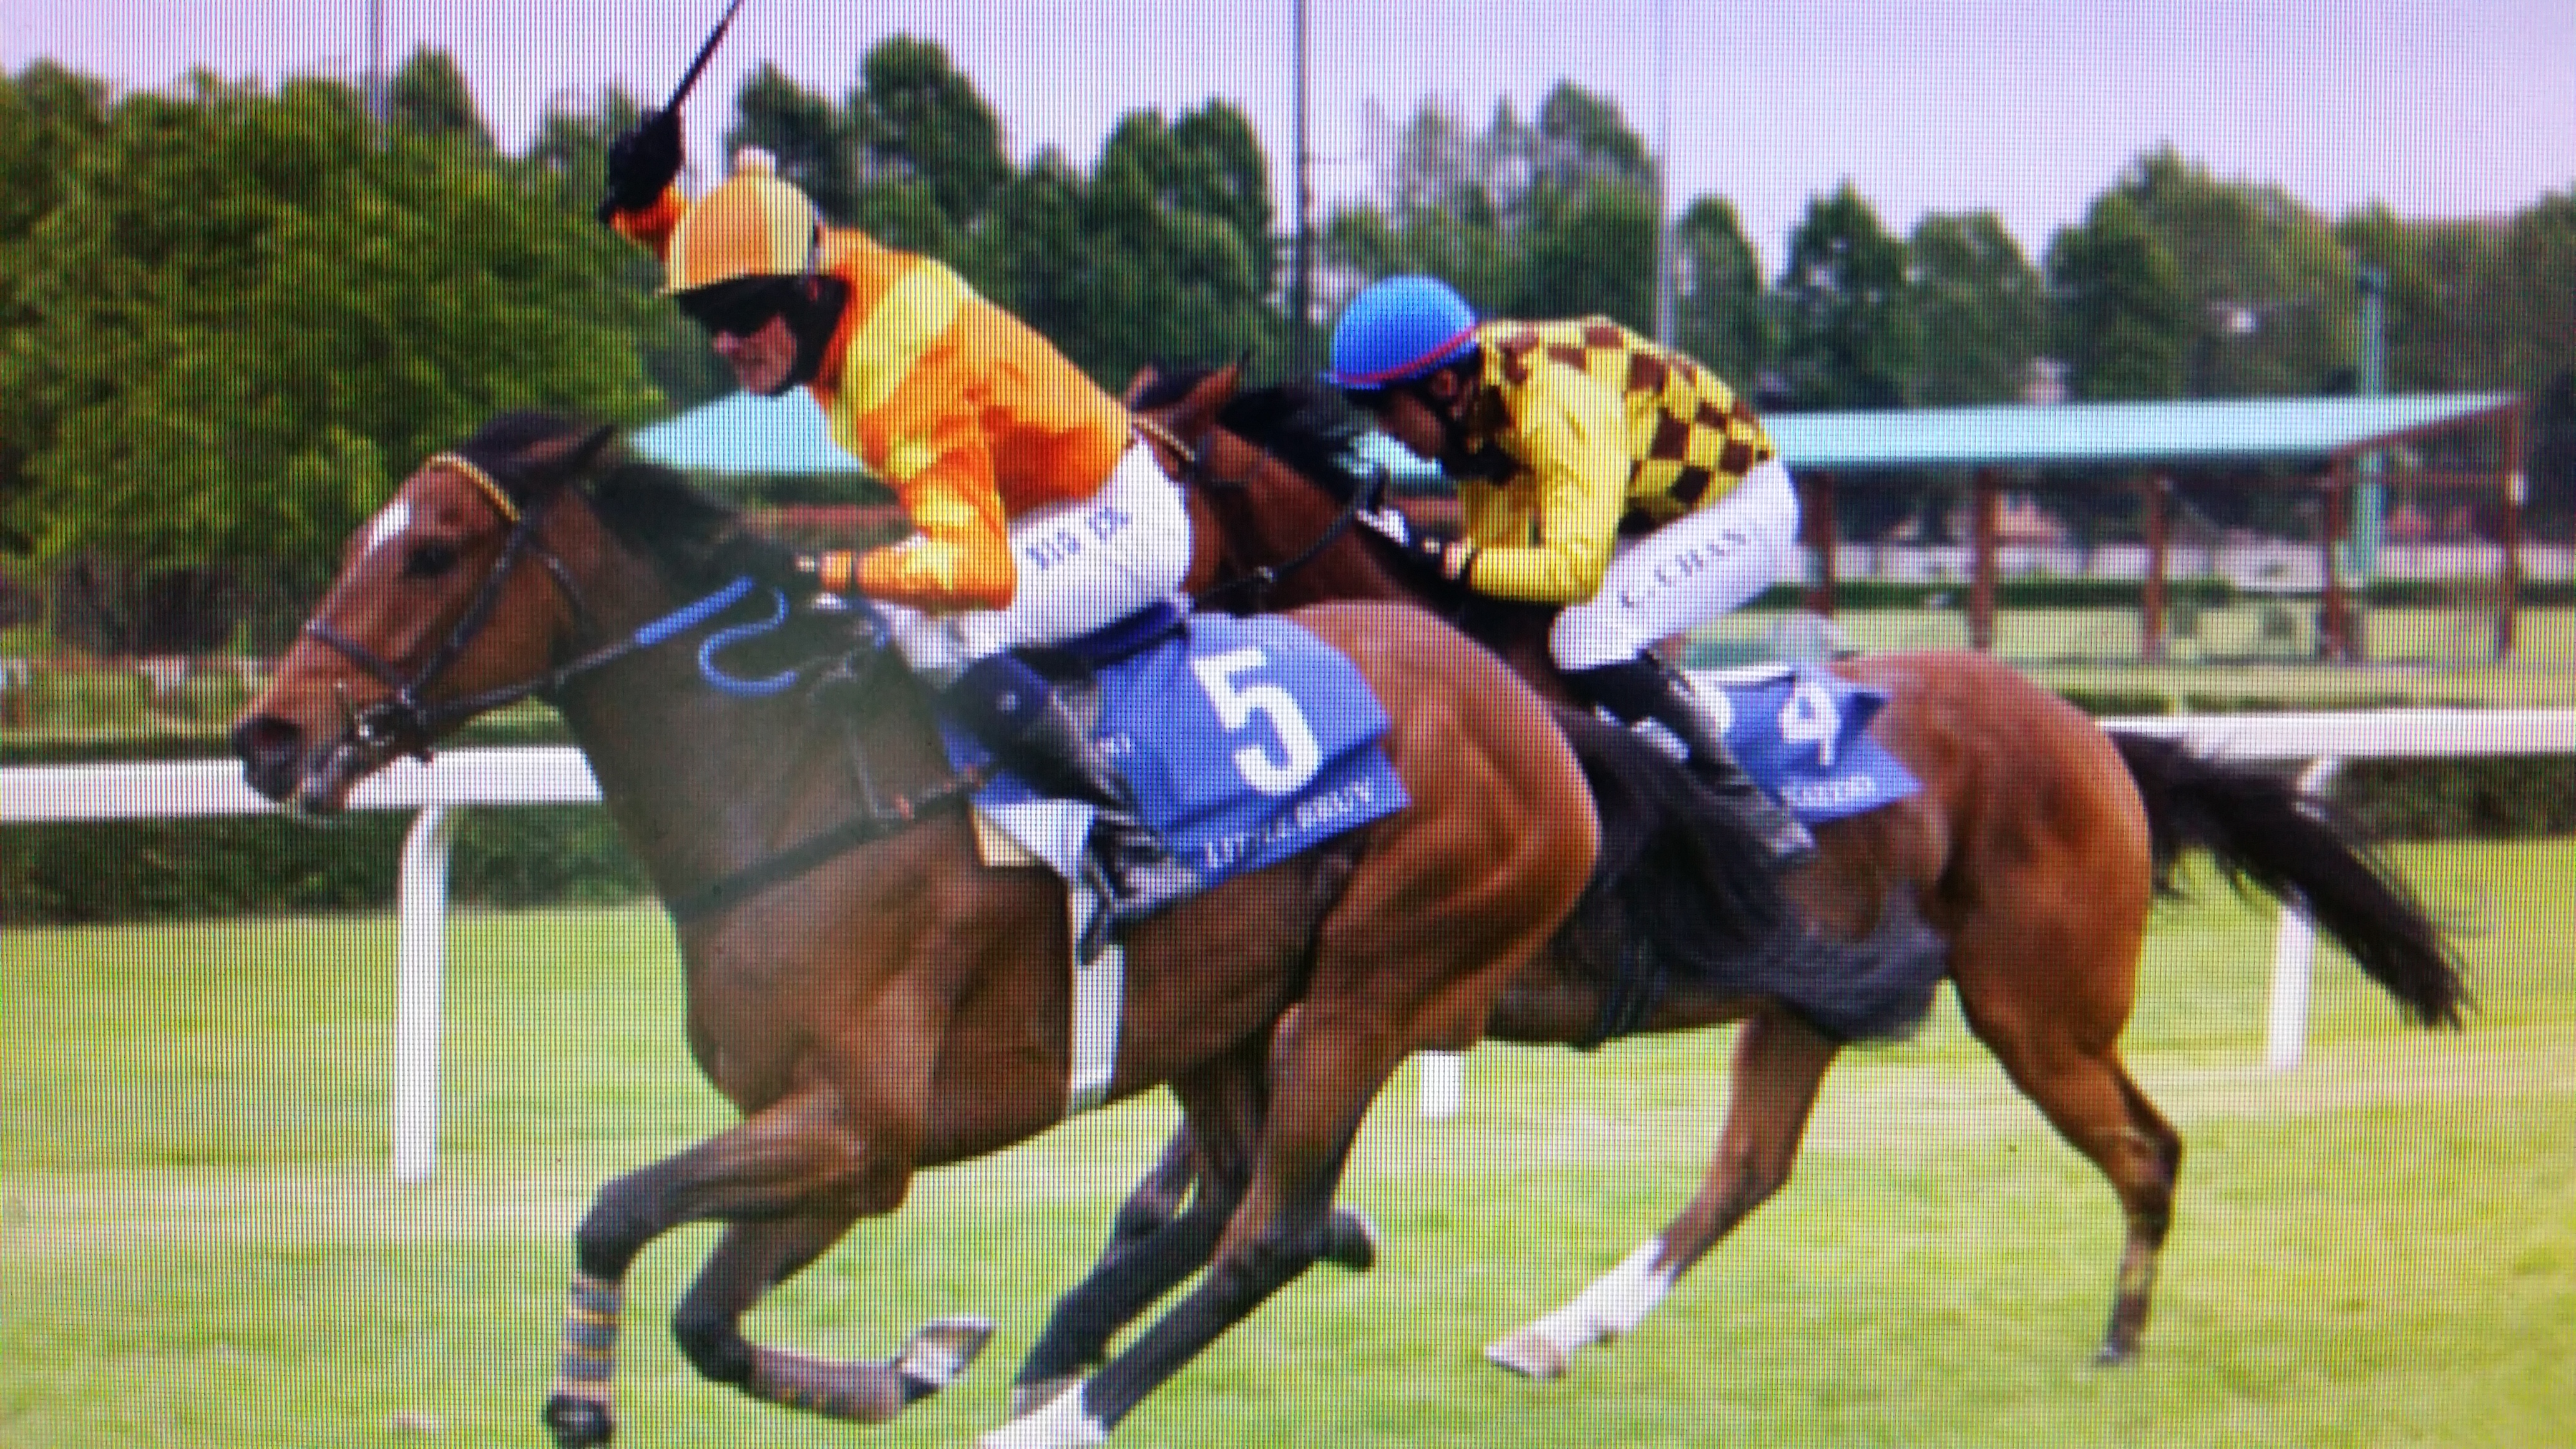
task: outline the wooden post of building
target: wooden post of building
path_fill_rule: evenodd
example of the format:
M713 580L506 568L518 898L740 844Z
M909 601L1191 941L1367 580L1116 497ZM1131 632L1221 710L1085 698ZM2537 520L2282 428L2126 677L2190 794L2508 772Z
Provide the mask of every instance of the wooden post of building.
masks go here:
M2524 468L2524 415L2518 402L2508 414L2504 434L2506 484L2501 523L2501 540L2503 551L2502 592L2496 626L2496 654L2500 660L2510 658L2516 643L2516 613L2522 580L2519 552L2521 527L2519 515L2525 502L2527 483Z
M1831 473L1821 472L1801 476L1805 497L1800 522L1807 546L1815 553L1818 573L1816 583L1808 592L1807 606L1811 611L1828 618L1834 615L1837 604L1835 481Z
M2323 589L2319 618L2318 652L2321 657L2335 662L2355 662L2359 654L2354 644L2351 605L2340 574L2339 551L2349 525L2349 497L2351 480L2348 460L2338 458L2326 484L2325 517L2321 542Z
M1983 652L1993 648L1999 567L1999 535L2000 491L1996 472L1990 468L1976 472L1972 495L1972 567L1970 605L1970 622L1973 647Z
M2143 660L2150 663L2162 662L2165 656L2167 555L2168 549L2168 480L2160 476L2147 479L2143 488L2147 564L2142 596L2141 643Z

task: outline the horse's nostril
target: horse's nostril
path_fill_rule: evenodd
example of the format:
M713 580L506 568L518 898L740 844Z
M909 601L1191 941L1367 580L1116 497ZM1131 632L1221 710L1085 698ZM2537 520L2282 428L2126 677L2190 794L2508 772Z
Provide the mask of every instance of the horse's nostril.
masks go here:
M255 779L291 769L301 747L301 729L294 723L276 715L251 715L238 722L231 733L231 744L234 752Z

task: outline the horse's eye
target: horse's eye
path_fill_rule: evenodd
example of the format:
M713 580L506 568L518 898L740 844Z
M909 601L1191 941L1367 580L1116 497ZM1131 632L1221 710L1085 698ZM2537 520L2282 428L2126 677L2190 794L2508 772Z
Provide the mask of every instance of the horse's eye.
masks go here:
M460 555L454 546L443 542L424 541L411 546L405 556L403 572L406 577L424 579L436 577L454 568Z

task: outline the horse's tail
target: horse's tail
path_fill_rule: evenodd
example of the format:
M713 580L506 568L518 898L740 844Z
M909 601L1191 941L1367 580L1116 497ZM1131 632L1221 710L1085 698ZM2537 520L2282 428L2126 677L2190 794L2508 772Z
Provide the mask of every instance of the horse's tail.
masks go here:
M2421 902L2368 843L2355 822L2332 806L2273 773L2205 756L2184 743L2123 731L2113 738L2146 806L2157 889L2172 893L2172 871L2183 853L2195 847L2207 850L2231 883L2241 888L2249 881L2303 914L2334 941L2420 1025L2459 1027L2468 996L2456 954Z
M1592 881L1564 929L1566 944L1601 972L1602 1004L1593 1039L1607 1040L1641 1025L1663 992L1680 983L1776 1000L1838 1040L1899 1036L1920 1023L1946 970L1946 949L1913 912L1910 898L1896 901L1873 936L1858 942L1831 940L1815 932L1792 907L1768 849L1681 763L1633 732L1566 708L1558 719L1591 785L1602 826L1602 843Z

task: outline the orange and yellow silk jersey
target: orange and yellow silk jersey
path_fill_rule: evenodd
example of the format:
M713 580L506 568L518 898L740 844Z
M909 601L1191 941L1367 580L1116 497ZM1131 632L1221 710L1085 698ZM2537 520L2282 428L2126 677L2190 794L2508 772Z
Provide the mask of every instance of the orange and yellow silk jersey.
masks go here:
M1560 322L1490 322L1477 329L1483 355L1482 390L1469 415L1458 454L1444 461L1455 475L1467 537L1479 547L1470 581L1479 591L1548 604L1583 602L1596 594L1621 529L1653 526L1710 504L1736 487L1747 472L1776 454L1753 410L1708 369L1601 317Z
M1024 323L982 298L945 263L887 248L858 232L826 229L818 266L849 285L850 300L810 389L824 411L833 438L897 492L918 536L859 555L854 583L870 597L942 612L1007 606L1017 587L1007 530L1010 520L1046 504L1090 497L1107 481L1131 436L1126 410ZM684 207L672 190L653 209L614 217L618 229L662 256Z

